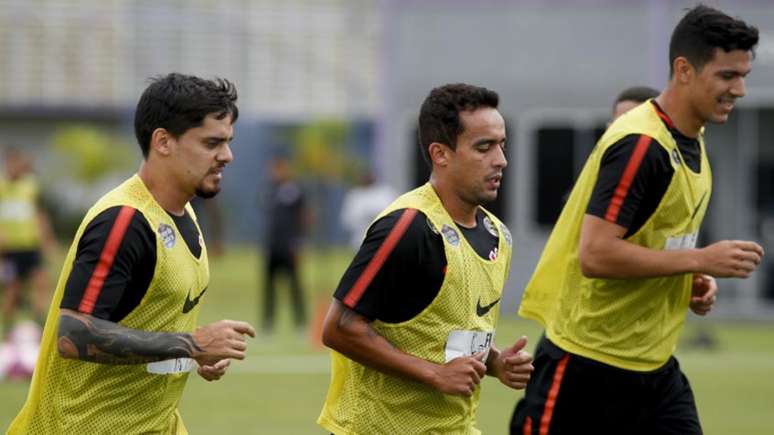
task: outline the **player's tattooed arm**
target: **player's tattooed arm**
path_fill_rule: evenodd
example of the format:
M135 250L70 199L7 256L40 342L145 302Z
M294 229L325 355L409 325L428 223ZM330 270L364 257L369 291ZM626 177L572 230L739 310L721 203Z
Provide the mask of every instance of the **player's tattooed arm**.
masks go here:
M116 323L96 318L92 316L67 309L62 309L59 320L57 345L59 353L62 357L106 364L122 365L139 364L175 358L190 357L202 352L190 333L168 333L143 331L124 327Z

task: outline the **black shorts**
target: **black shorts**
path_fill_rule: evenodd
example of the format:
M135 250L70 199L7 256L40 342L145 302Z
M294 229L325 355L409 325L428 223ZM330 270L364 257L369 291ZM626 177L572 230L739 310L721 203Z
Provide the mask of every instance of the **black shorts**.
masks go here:
M28 278L32 271L42 266L42 256L40 250L28 250L26 251L10 251L2 254L2 262L0 276L5 283L18 279L24 280Z
M510 424L511 435L574 434L658 435L664 434L693 435L702 433L692 391L687 379L681 371L677 360L673 356L663 367L651 372L639 372L621 369L567 352L543 337L536 348L533 365L535 369L527 386L524 398L516 406Z

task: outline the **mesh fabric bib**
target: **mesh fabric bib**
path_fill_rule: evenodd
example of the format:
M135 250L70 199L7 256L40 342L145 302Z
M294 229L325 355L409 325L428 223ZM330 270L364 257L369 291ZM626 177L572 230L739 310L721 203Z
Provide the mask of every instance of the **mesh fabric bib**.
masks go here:
M187 433L176 409L189 373L151 374L147 364L129 365L109 365L60 358L56 344L59 307L80 239L87 225L102 211L113 206L129 206L142 213L156 234L156 267L152 281L141 303L119 323L127 328L163 332L192 332L195 327L200 305L188 306L187 300L196 298L207 287L209 280L207 253L202 241L202 250L199 260L193 256L171 218L156 202L139 177L135 175L99 200L87 213L69 250L53 299L44 331L40 353L26 404L9 429L10 434L49 434L53 433L96 434L118 433L125 434L162 434ZM195 219L191 205L186 205L187 212Z
M687 167L671 134L657 114L652 103L648 102L628 112L611 125L592 152L554 228L534 273L526 289L519 312L524 317L537 320L545 326L548 338L567 351L628 370L643 371L654 370L663 365L674 351L688 308L692 282L692 274L644 279L589 279L581 273L578 254L581 226L605 151L625 136L635 134L647 135L656 140L669 154L674 173L665 194L653 214L637 232L627 238L628 242L655 250L693 248L708 204L711 191L711 173L705 150L702 131L699 140L701 148L701 171L697 175Z

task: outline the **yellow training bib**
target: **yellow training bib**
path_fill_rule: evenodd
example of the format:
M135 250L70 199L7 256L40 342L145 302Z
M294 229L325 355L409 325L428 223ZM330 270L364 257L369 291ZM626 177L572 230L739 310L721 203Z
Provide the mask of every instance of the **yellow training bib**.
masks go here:
M207 254L204 245L198 260L190 251L171 217L156 202L139 177L135 175L99 200L87 213L69 250L53 299L44 331L39 357L26 403L8 430L10 434L109 434L187 434L176 409L190 370L194 365L191 360L182 359L135 365L112 365L65 359L59 356L56 343L59 307L80 239L87 225L101 212L115 206L130 207L142 213L156 234L156 266L153 279L144 297L138 306L119 322L124 327L147 331L170 332L193 332L200 305L192 305L187 301L201 295L210 283ZM187 204L187 210L195 220L193 209Z
M548 338L564 350L614 366L630 370L643 371L655 370L667 362L674 349L687 312L692 282L691 274L644 279L589 279L581 273L578 254L581 226L605 151L625 136L636 134L650 136L670 154L674 174L662 200L649 220L634 234L627 238L628 242L656 250L693 248L711 195L711 173L705 150L702 131L699 140L701 148L701 170L696 174L685 165L673 136L658 115L652 103L648 102L637 107L614 122L602 137L588 159L550 236L534 273L526 289L519 311L520 316L536 320L545 326Z

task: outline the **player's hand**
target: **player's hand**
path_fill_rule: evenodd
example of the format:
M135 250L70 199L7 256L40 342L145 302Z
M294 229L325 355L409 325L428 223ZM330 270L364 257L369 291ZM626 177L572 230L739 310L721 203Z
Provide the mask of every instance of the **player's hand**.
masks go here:
M715 279L711 276L699 274L694 274L693 279L691 297L689 305L690 308L695 314L703 316L710 312L716 300L716 296L718 289Z
M255 337L255 331L253 327L245 322L229 320L222 320L212 324L203 326L196 329L192 335L195 344L197 348L192 356L200 366L211 366L223 359L228 358L243 360L247 349L246 336Z
M514 345L501 351L498 355L491 360L492 374L498 378L505 385L514 389L521 389L525 388L534 369L532 364L533 358L528 352L523 350L528 342L526 335L518 339Z
M445 394L459 395L464 396L471 396L480 382L486 371L486 365L481 361L486 352L481 352L467 357L458 357L438 367L434 380L432 384L435 388Z
M208 381L212 381L219 380L225 373L230 364L231 359L222 359L213 365L209 365L199 366L197 370L198 374L203 378Z
M747 241L726 241L717 242L698 250L701 269L702 273L717 277L728 277L745 278L749 277L761 261L761 258L764 254L763 248L755 242Z

